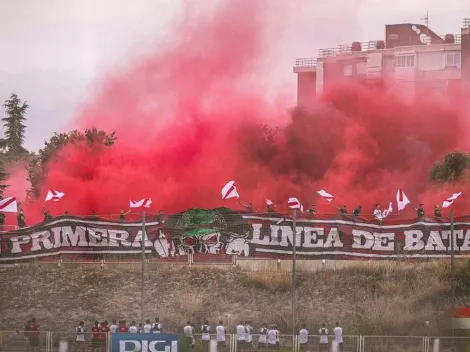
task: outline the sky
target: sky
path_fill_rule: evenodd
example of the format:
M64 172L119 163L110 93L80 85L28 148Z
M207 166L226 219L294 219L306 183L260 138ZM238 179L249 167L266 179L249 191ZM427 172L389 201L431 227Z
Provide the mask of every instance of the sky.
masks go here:
M179 20L188 0L141 0L133 2L122 0L0 0L0 100L6 100L13 91L30 104L27 125L26 148L37 151L53 133L71 130L79 109L91 101L101 80L109 73L124 68L135 60L158 49L161 42L171 41L171 25ZM290 0L286 6L287 0L265 1L271 7L282 6L283 12L272 21L272 48L266 55L266 75L271 83L267 96L274 97L279 89L289 92L290 103L294 105L296 77L291 70L296 57L315 57L319 48L330 47L353 42L384 39L384 24L409 22L414 23L423 23L422 17L429 11L430 28L439 34L459 33L463 17L470 17L470 2L466 0L433 1L429 0L396 0L392 2L383 0ZM201 11L208 11L222 0L194 0Z

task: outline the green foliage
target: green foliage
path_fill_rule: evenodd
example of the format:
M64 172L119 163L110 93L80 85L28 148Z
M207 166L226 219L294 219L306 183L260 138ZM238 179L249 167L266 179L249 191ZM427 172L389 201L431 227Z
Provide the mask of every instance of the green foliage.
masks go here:
M470 155L460 151L455 151L445 155L443 162L437 161L431 169L430 172L430 178L435 181L442 182L447 182L458 181L464 179L466 175L466 170L470 168Z
M458 267L455 273L455 284L456 294L461 295L467 296L470 295L470 260L467 260L464 266L460 267Z
M0 199L4 198L3 197L4 190L9 186L4 183L8 175L6 171L5 172L4 164L3 160L0 159Z
M26 120L25 116L29 107L26 101L22 102L16 94L11 94L10 99L7 99L4 104L6 117L2 118L3 125L5 128L5 138L0 141L0 148L4 149L10 157L17 158L29 153L23 146L25 138L26 125L24 124Z
M75 145L79 147L85 146L99 153L103 147L109 147L113 145L116 139L115 132L109 134L102 130L98 130L95 128L90 129L86 129L84 133L77 130L74 130L68 133L55 133L50 140L45 142L45 147L39 150L38 154L29 161L28 170L28 180L31 184L31 188L27 191L29 197L36 198L40 197L40 192L41 186L47 175L48 171L48 163L55 158L64 147L68 145Z

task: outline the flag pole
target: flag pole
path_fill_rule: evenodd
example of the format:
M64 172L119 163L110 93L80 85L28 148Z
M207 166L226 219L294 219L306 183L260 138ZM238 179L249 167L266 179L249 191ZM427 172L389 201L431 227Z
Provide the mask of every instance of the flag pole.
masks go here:
M142 230L141 251L141 264L142 266L141 273L141 316L142 330L144 326L144 302L145 282L144 278L145 268L145 242L146 238L145 225L145 210L143 210L142 213Z
M455 242L454 235L454 215L453 210L450 210L450 230L451 262L451 291L451 319L452 341L452 352L454 349L454 338L455 334L454 327L454 322L455 300L455 259L454 240Z
M296 209L293 209L293 239L292 244L293 248L292 255L292 333L294 337L296 334L295 323L296 319L295 314L295 301L296 279Z

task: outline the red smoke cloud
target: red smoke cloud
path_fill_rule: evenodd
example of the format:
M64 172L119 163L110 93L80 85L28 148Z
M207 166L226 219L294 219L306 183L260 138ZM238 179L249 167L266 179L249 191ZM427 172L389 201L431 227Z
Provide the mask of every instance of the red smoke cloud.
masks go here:
M298 112L286 114L288 106L276 106L267 102L264 96L262 79L256 75L263 63L263 55L270 49L265 29L270 16L262 2L244 1L225 1L216 11L195 20L189 13L171 35L171 40L159 46L153 55L106 79L95 99L83 109L77 121L80 128L96 126L100 129L117 132L117 143L107 151L95 153L86 148L68 147L49 166L50 171L43 188L44 197L50 187L66 193L64 201L47 205L55 215L67 209L73 214L116 214L122 209L128 209L129 199L153 198L153 210L162 209L166 212L177 212L193 207L238 207L236 200L221 201L220 190L227 181L235 179L243 202L253 202L255 210L264 210L266 197L285 209L288 196L298 196L306 207L315 201L319 211L330 212L336 211L313 192L323 188L336 196L338 207L345 203L350 209L360 203L366 213L371 213L375 202L385 206L394 199L397 188L401 187L414 203L425 202L428 212L454 191L467 190L462 185L443 190L434 188L428 181L428 172L433 163L450 150L467 147L467 127L463 105L429 99L410 104L384 87L339 86L325 94L312 113ZM39 220L43 199L25 207L29 222ZM269 142L261 128L264 123L281 129ZM454 205L461 212L470 203L470 196L463 195Z

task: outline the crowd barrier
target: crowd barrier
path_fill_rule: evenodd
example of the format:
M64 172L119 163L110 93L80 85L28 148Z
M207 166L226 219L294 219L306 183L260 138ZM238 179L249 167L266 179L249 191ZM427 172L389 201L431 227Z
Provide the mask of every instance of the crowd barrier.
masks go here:
M416 336L355 336L343 336L344 343L342 351L347 352L465 352L470 351L470 337L438 337ZM40 352L66 351L73 352L77 351L76 336L75 332L41 331L39 335L39 343L35 351ZM16 352L33 351L30 345L29 337L22 331L0 331L0 352ZM320 335L309 335L308 343L300 346L298 335L280 335L279 351L306 352L319 351ZM236 335L226 334L226 346L218 348L218 352L266 352L271 350L263 346L259 347L258 340L259 335L254 334L252 345L248 346L240 346L237 342ZM120 350L111 347L111 334L107 334L106 338L96 351L111 352ZM190 349L195 352L204 352L208 350L208 345L202 343L200 334L194 334L195 349ZM88 331L85 335L85 343L79 346L78 350L86 352L94 351L91 341L92 334ZM329 345L328 351L337 351L333 335L328 335ZM177 352L185 352L185 346L180 346ZM138 337L134 334L125 334L130 339ZM211 334L211 340L215 340L215 335ZM157 333L151 335L157 337ZM67 350L63 349L67 345Z

